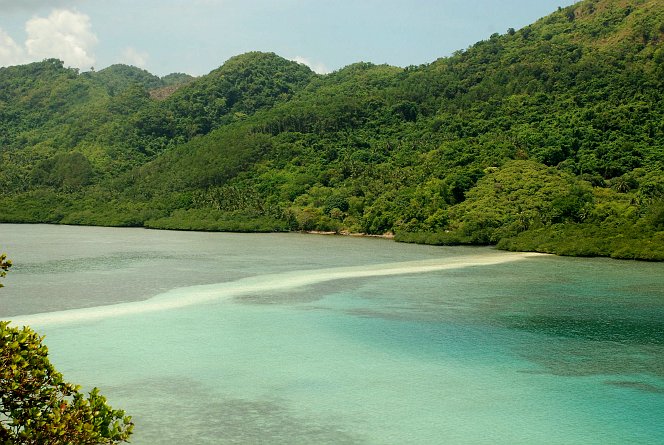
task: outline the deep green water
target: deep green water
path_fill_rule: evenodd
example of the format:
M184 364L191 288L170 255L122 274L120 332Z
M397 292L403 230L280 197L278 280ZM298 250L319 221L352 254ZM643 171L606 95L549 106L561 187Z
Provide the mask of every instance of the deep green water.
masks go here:
M87 387L99 386L113 406L126 409L136 422L135 444L663 444L664 432L664 264L515 254L484 248L443 248L399 244L384 240L287 234L216 234L34 225L0 225L0 246L16 263L0 293L0 318L29 324L45 335L53 361L66 378Z

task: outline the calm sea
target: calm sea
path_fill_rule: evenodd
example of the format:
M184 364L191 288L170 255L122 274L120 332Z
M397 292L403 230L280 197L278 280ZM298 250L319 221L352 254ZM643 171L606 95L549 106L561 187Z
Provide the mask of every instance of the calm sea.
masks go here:
M486 248L453 248L407 245L379 239L287 234L224 234L38 225L0 225L0 251L6 252L15 264L0 291L0 318L30 325L45 336L52 361L68 380L90 388L98 386L113 407L125 409L136 421L134 444L664 444L664 264L509 253Z

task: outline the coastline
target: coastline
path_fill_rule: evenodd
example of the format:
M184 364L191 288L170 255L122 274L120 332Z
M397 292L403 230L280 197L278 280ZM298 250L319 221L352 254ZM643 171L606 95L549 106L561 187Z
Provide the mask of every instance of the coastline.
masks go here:
M103 227L128 228L137 228L149 230L162 230L200 232L239 233L297 233L329 236L333 235L362 238L376 238L390 240L401 243L411 243L424 245L471 246L491 246L499 250L515 252L535 252L565 257L596 258L608 258L616 260L652 262L664 262L664 251L660 247L661 241L649 240L647 244L637 251L629 250L630 242L623 237L615 237L622 242L619 249L611 249L606 239L593 240L583 248L579 248L578 243L574 240L583 239L583 233L567 232L559 233L547 242L527 242L518 242L514 239L507 239L501 240L497 243L479 244L457 240L453 242L437 240L434 233L431 240L418 237L414 238L404 237L404 233L397 236L392 232L388 232L381 234L369 234L344 230L334 231L322 231L312 230L308 231L288 230L262 230L254 227L250 228L235 229L202 226L198 227L191 227L143 224L120 225L106 224L78 224L55 222L32 222L0 221L0 224L38 225Z
M351 232L343 230L341 231L317 231L304 231L303 233L316 235L320 235L333 236L333 235L355 237L380 238L393 240L395 237L394 233L390 232L387 232L383 234L370 234L355 232Z

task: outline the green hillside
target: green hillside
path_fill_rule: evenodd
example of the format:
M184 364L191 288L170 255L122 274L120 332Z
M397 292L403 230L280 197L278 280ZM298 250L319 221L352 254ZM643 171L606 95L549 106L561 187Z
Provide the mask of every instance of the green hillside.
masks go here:
M179 85L163 94L154 93L172 84L137 68L116 65L98 72L80 74L53 60L0 70L0 220L7 222L43 222L205 230L271 231L276 230L312 230L376 234L393 233L401 241L440 244L495 244L506 249L664 260L664 3L656 0L588 0L558 11L521 30L511 29L430 64L403 68L356 63L324 77L274 54L254 52L235 57L206 76L194 79L173 75Z

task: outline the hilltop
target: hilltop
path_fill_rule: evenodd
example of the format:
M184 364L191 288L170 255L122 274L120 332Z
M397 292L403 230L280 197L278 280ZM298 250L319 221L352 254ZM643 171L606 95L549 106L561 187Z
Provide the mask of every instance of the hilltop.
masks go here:
M397 240L439 244L495 244L506 249L664 260L664 3L654 0L587 0L555 12L520 30L511 29L426 65L403 68L359 62L327 75L317 75L304 66L270 53L253 52L231 58L218 69L197 79L182 75L161 79L137 68L121 65L81 75L54 60L0 70L0 220L7 222L39 222L110 225L199 230L300 230L345 231L373 234L395 233Z

